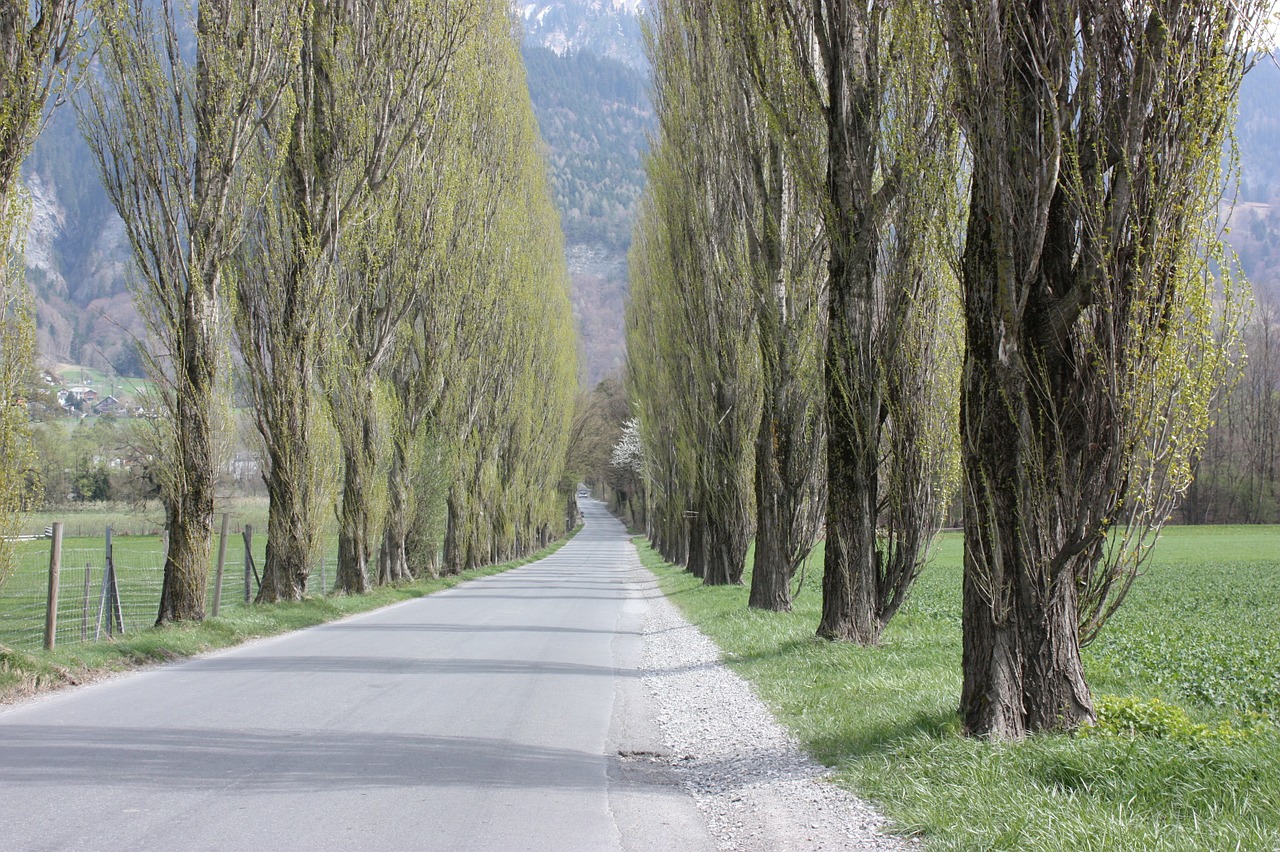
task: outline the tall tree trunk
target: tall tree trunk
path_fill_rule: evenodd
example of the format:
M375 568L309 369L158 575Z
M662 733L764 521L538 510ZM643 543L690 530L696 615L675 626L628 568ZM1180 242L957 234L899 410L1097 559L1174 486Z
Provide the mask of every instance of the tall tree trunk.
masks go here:
M304 384L276 380L272 385L275 419L262 431L279 439L268 443L268 465L264 478L269 495L268 538L257 602L297 601L304 597L316 550L317 520L315 516L312 450L311 411ZM309 375L309 366L294 362L293 368L301 371L299 375Z
M189 232L192 272L182 299L181 333L176 335L174 404L174 467L169 475L170 491L165 498L168 527L168 545L157 625L173 621L204 620L212 536L215 482L214 467L213 405L221 321L219 306L222 255L226 249L214 211L222 208L221 200L232 177L224 172L218 123L228 108L222 84L227 69L211 67L210 59L233 46L217 42L229 39L230 5L226 0L203 0L198 5L195 86L196 120L194 162L191 189L194 211Z
M392 457L388 475L388 513L378 560L378 584L383 585L411 580L413 575L408 562L408 540L411 520L408 437L406 430L399 430L393 440ZM429 566L421 566L420 571L426 572Z
M316 389L316 365L329 273L319 257L335 245L337 224L327 214L335 194L333 138L333 89L329 73L333 47L333 34L326 1L315 0L307 4L299 65L293 84L299 107L293 117L282 175L283 203L290 209L286 229L297 229L278 247L285 272L279 284L283 300L249 333L265 340L257 344L272 354L260 367L259 429L268 445L269 466L265 476L269 498L268 540L258 601L300 600L304 596L320 533L316 505L316 436L313 431L310 395Z
M178 380L186 391L177 395L175 433L177 488L165 498L168 535L168 544L157 624L204 619L210 559L215 490L212 412L214 374L217 357L213 349L212 326L216 325L216 304L201 292L191 292L186 301L188 316L183 340L186 346L179 365L183 374Z
M792 606L790 584L792 573L790 532L792 528L788 495L781 470L780 443L786 439L780 432L777 393L772 389L766 389L761 408L761 419L756 441L755 468L757 514L755 551L749 602L749 607L780 612L790 611Z
M960 706L967 734L1016 739L1031 731L1073 729L1095 717L1080 655L1074 560L1062 552L1061 540L1072 521L1055 502L1042 447L1035 445L1050 414L1039 407L1048 402L1035 384L1035 363L1044 363L1033 340L1023 338L1021 324L992 321L999 315L995 283L1002 281L993 228L975 200L964 257L966 345L961 409L964 465L965 567L963 610L964 679ZM976 174L973 199L989 198L993 190Z
M867 14L839 4L823 9L818 27L830 55L825 75L830 106L827 116L827 195L831 208L828 221L829 263L828 332L825 369L828 461L827 543L824 558L823 611L817 634L824 638L875 644L881 632L876 536L880 434L883 422L882 395L876 360L876 253L878 245L875 181L879 130L876 106L878 76Z
M686 562L686 568L694 577L705 578L707 571L707 553L706 534L707 522L704 513L700 513L689 518L688 551Z
M869 357L873 302L866 294L871 285L870 273L863 269L856 276L848 254L852 254L851 238L832 239L828 344L826 359L826 394L828 491L827 538L824 561L822 616L816 634L823 638L876 644L884 626L880 618L876 537L881 402L874 361Z
M466 533L463 527L464 523L461 504L461 498L458 492L462 486L456 482L450 489L447 499L447 520L442 571L444 575L456 575L462 573L464 566L464 550Z
M357 398L348 396L340 405L355 403L354 409L344 413L348 421L343 447L344 478L339 517L338 563L336 590L348 594L363 594L369 590L369 567L376 530L375 505L373 491L377 462L376 406L372 392L372 380L367 378L366 390Z
M368 522L369 488L371 474L367 467L364 448L357 448L344 459L344 484L339 512L338 561L335 591L347 594L365 594L369 589L368 567L372 544L369 538L370 526Z
M712 509L705 531L705 565L703 577L703 585L739 585L742 581L745 557L749 544L749 535L732 507L721 504Z

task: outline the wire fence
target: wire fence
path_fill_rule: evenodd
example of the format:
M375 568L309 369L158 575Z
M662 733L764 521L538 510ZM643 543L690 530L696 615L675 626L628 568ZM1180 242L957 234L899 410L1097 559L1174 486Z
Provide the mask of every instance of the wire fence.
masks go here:
M116 583L110 583L106 529L96 535L65 538L61 550L55 638L55 646L103 640L123 632L127 634L152 626L157 618L162 588L165 554L164 541L159 535L111 536L111 561ZM21 651L37 650L45 646L52 539L17 542L14 569L0 587L0 644ZM260 572L265 559L266 536L252 537L248 548L242 535L230 534L222 573L221 594L217 596L217 538L216 534L209 575L206 611L211 616L216 595L222 612L247 605L257 593L258 582L254 567ZM336 558L326 557L310 576L307 591L327 594L331 589L336 571ZM246 552L252 553L252 562L246 560Z

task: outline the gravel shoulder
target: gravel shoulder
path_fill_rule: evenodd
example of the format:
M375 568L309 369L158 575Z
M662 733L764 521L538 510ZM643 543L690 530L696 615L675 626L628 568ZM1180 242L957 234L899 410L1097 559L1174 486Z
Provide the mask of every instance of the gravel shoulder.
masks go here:
M921 848L918 841L884 835L885 820L872 806L831 783L829 770L805 754L744 681L721 663L721 649L694 627L660 594L654 581L644 624L643 683L654 711L662 749L653 759L667 763L670 773L692 795L719 849L740 852L772 852L779 850L913 850Z

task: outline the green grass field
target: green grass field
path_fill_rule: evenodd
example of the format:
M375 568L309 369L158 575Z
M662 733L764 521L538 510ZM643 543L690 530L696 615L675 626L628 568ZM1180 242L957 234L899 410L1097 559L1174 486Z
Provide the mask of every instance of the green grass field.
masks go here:
M25 519L24 528L37 533L55 521L62 521L64 529L57 640L59 644L81 641L99 632L102 572L105 561L105 528L112 526L114 558L126 631L148 628L157 616L162 581L163 545L159 532L163 525L163 513L157 503L139 507L122 504L91 505L34 514ZM43 644L50 544L48 539L15 543L16 568L0 587L0 643L22 651L36 650ZM242 498L222 502L217 511L229 513L229 533L223 583L222 606L231 607L244 604L244 527L251 524L254 561L260 571L265 558L267 501L263 498ZM325 559L310 580L310 588L321 594L333 585L336 554L336 528L326 532ZM220 516L215 518L215 537L211 557L209 602L212 606ZM89 570L89 590L86 595L84 577Z
M61 363L55 366L53 371L68 386L88 385L98 392L101 398L111 394L122 400L138 401L155 386L153 381L143 378L118 376L80 365Z
M164 527L164 511L159 501L152 500L140 505L116 502L74 504L30 513L23 516L21 530L24 535L40 535L55 521L64 523L64 537L101 537L109 524L118 535L139 536L157 536ZM259 531L266 531L268 501L266 497L221 498L215 506L214 533L218 533L221 513L230 514L232 530L238 534L246 522Z
M1169 528L1128 601L1085 655L1088 675L1104 717L1098 731L1086 735L1033 737L1019 743L975 742L959 735L961 537L943 535L935 559L876 649L814 640L820 608L820 552L791 614L750 612L745 588L705 588L691 575L667 566L642 544L642 556L689 618L720 644L729 663L747 679L814 756L836 769L840 782L878 803L902 833L922 836L931 849L1280 850L1280 528L1276 527Z
M98 623L103 620L100 612L102 575L105 560L105 536L64 538L60 581L57 643L79 642L98 633ZM19 542L17 567L0 588L0 643L21 650L34 650L42 646L46 607L50 541ZM125 629L130 632L152 626L158 610L163 574L163 544L159 536L113 536L113 557ZM231 534L224 566L222 607L243 605L244 563L244 541L239 535ZM327 588L333 583L333 567L326 564L310 581L315 589ZM260 571L265 557L266 536L253 536L253 558ZM208 606L212 606L216 564L216 539L211 560ZM86 588L86 571L90 579Z

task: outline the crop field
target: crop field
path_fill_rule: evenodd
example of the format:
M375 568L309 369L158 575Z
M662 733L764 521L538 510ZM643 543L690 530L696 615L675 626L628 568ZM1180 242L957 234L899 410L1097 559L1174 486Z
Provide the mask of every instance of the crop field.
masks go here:
M814 640L820 608L821 552L814 555L792 614L749 612L746 588L704 588L694 577L664 564L642 545L643 557L690 619L719 643L729 664L749 680L811 753L835 769L839 781L880 805L899 832L922 837L930 849L1130 849L1135 850L1280 849L1280 527L1168 528L1124 606L1085 653L1088 678L1101 715L1099 727L1074 735L1037 736L1020 743L980 743L959 735L961 536L943 535L932 563L876 649Z

